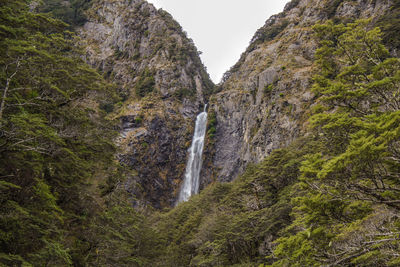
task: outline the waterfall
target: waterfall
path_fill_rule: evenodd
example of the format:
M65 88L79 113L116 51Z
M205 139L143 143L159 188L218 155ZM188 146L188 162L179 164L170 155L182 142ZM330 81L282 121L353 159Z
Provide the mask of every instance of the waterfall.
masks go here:
M187 201L191 195L197 194L199 189L199 178L202 165L202 155L204 144L206 130L207 118L207 114L206 109L207 105L204 106L204 111L199 114L196 119L195 128L191 146L189 150L189 157L187 162L183 184L180 191L178 202Z

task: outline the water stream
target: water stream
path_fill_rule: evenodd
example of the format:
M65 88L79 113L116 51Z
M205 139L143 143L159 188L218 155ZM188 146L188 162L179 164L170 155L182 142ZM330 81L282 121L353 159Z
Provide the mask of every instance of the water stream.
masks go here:
M205 104L204 111L199 114L196 119L195 129L193 138L191 146L189 150L189 156L186 167L184 179L179 195L178 202L187 201L191 195L197 194L199 189L199 178L202 165L202 156L203 150L206 131L207 119L207 114L206 110L207 106Z

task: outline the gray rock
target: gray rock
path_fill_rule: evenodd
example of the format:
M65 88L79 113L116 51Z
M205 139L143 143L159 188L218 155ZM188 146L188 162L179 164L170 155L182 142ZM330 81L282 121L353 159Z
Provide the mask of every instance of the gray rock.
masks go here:
M313 33L310 25L326 20L329 14L325 11L326 1L312 0L301 0L292 2L286 6L285 11L268 19L263 27L255 34L249 47L233 70L229 71L226 80L221 84L223 91L213 97L211 106L216 111L217 127L214 147L213 164L207 168L215 170L217 179L221 181L231 181L244 171L247 164L261 161L275 149L289 144L298 137L305 133L308 110L313 106L314 95L311 90L314 54L316 49L316 45L312 37ZM334 12L334 16L350 19L361 18L374 18L383 14L391 3L383 0L371 1L356 0L358 1L342 1ZM268 32L284 22L288 23L286 27L273 38L260 42L263 32ZM210 180L211 170L205 170L203 180Z

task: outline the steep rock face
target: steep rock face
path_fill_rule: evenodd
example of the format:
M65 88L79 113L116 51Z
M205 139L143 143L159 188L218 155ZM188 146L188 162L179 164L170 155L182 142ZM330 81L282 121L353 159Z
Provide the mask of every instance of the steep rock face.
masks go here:
M312 37L312 26L317 23L332 19L338 22L347 22L362 18L372 18L372 23L378 23L380 18L386 14L393 2L378 0L374 1L366 0L349 1L327 0L294 0L287 4L283 12L268 19L264 26L257 31L245 53L243 53L238 63L225 74L221 87L221 91L212 97L210 109L215 110L217 127L213 148L206 148L214 153L212 168L217 172L217 176L220 181L230 181L243 171L247 164L261 161L274 149L286 146L297 137L303 134L306 126L306 119L313 102L313 95L310 89L313 66L313 58L316 47ZM210 171L204 170L203 180L209 180Z
M117 89L122 101L118 103L108 103L104 106L110 110L110 116L120 121L121 136L116 141L121 150L117 158L130 170L126 188L137 200L136 205L149 204L158 208L172 205L178 192L185 167L187 150L193 130L195 117L204 104L204 100L212 91L213 85L202 64L195 46L169 14L162 10L158 10L144 0L115 1L109 0L96 0L88 14L88 21L80 31L80 36L87 47L86 61L101 70L107 78L117 84Z

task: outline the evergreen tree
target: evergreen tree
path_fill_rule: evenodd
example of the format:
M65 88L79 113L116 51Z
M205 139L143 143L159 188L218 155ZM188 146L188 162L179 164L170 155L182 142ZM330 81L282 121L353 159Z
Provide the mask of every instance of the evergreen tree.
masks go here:
M287 236L280 238L274 255L280 259L273 265L280 266L286 264L294 266L359 264L365 266L376 266L397 265L400 261L397 251L400 245L398 235L400 223L397 214L400 208L400 142L400 62L398 58L391 58L387 50L381 43L381 31L377 28L369 29L369 21L361 20L354 23L334 25L332 22L314 27L320 47L316 53L317 62L320 72L315 78L314 90L319 96L319 104L315 109L315 114L310 119L314 132L322 146L321 150L307 156L301 167L300 185L303 189L304 195L294 200L295 208L295 221L287 230Z
M0 102L0 262L8 265L63 266L72 264L74 255L81 249L75 245L85 239L78 233L98 208L91 195L90 183L96 175L102 174L106 177L112 167L114 148L111 141L114 134L111 123L104 119L104 114L98 107L100 102L111 101L114 97L109 86L97 72L85 64L80 58L80 49L74 45L77 40L73 33L66 31L66 24L47 15L29 12L27 1L21 0L7 0L0 3L0 83L1 89Z
M86 22L86 18L85 14L86 10L90 7L92 0L43 0L43 4L39 5L39 11L45 13L51 13L55 17L64 21L72 26L78 26L82 25Z

